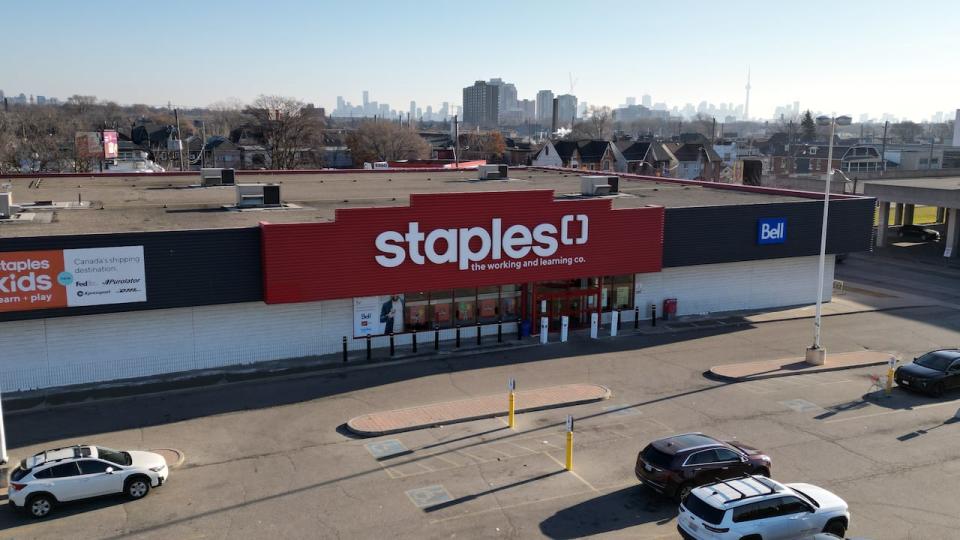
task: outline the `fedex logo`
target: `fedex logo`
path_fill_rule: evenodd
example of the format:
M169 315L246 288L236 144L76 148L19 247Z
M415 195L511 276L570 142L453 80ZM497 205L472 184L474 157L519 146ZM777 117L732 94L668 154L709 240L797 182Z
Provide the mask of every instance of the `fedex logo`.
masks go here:
M762 245L769 244L780 244L785 242L786 234L786 218L765 218L758 220L758 244Z
M403 264L408 258L413 264L423 265L428 261L434 264L456 263L461 270L466 270L471 263L482 261L488 258L494 261L505 259L523 259L532 253L539 257L549 257L555 254L561 245L582 245L587 243L589 230L588 225L588 216L583 214L563 215L558 226L551 223L542 223L531 228L521 224L510 225L505 227L501 218L493 218L489 227L473 227L454 229L435 229L429 232L421 231L419 222L409 222L406 234L396 231L386 231L377 236L375 244L381 254L374 257L381 267L392 268Z

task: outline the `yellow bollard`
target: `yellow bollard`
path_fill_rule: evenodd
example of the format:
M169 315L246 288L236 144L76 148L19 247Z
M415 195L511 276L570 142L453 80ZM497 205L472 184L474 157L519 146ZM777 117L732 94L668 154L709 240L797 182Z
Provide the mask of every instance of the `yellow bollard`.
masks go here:
M509 399L508 422L509 428L513 430L516 428L515 419L515 392L511 391L509 394Z
M573 431L568 431L566 435L566 470L571 471L573 470Z
M885 395L889 397L892 393L892 389L894 376L894 367L896 362L896 358L891 358L888 363L888 368L887 375L885 383Z

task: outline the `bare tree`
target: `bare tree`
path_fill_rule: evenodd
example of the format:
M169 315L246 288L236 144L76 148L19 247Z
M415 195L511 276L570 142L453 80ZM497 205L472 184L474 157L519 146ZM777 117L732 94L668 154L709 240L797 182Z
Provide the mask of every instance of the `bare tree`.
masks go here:
M292 169L305 164L317 165L315 157L321 148L323 122L318 110L291 97L261 95L249 106L244 111L252 130L263 140L270 158L271 166L276 169Z
M232 130L243 125L245 119L243 114L244 104L238 99L234 98L230 98L213 103L208 106L209 111L206 118L206 131L208 135L213 135L228 136Z
M923 130L922 126L911 121L904 121L891 125L891 131L893 134L901 139L901 141L907 143L915 141L916 137L922 134Z
M582 121L575 124L566 138L573 140L588 139L608 140L612 135L613 120L611 111L609 107L601 107L591 106L589 110L589 116Z
M391 122L383 122L365 121L358 126L356 130L348 135L346 143L351 152L355 163L411 159L424 159L430 155L431 146L421 137L417 133Z

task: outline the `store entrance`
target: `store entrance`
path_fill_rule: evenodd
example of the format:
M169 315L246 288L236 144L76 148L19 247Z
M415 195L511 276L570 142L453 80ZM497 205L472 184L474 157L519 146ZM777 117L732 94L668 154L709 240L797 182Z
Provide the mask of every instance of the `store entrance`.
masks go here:
M567 316L570 330L590 327L591 313L596 312L599 301L600 288L589 288L550 293L538 292L535 303L535 324L534 331L539 333L539 321L542 316L548 317L550 332L560 332L563 316Z

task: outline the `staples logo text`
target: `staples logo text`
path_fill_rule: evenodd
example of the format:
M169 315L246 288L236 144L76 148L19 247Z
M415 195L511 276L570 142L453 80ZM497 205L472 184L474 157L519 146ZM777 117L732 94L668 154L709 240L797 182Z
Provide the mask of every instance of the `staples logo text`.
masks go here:
M428 261L434 264L456 263L461 270L467 270L471 263L487 260L520 259L528 257L531 253L539 257L549 257L555 254L561 245L582 245L588 243L588 216L583 214L569 214L562 217L558 226L552 223L541 223L531 228L521 224L511 225L505 228L501 218L492 218L489 228L475 227L436 229L429 232L421 231L419 222L409 222L406 234L396 231L386 231L377 236L374 244L381 254L374 257L380 266L390 268L399 266L409 259L413 264L424 265Z

